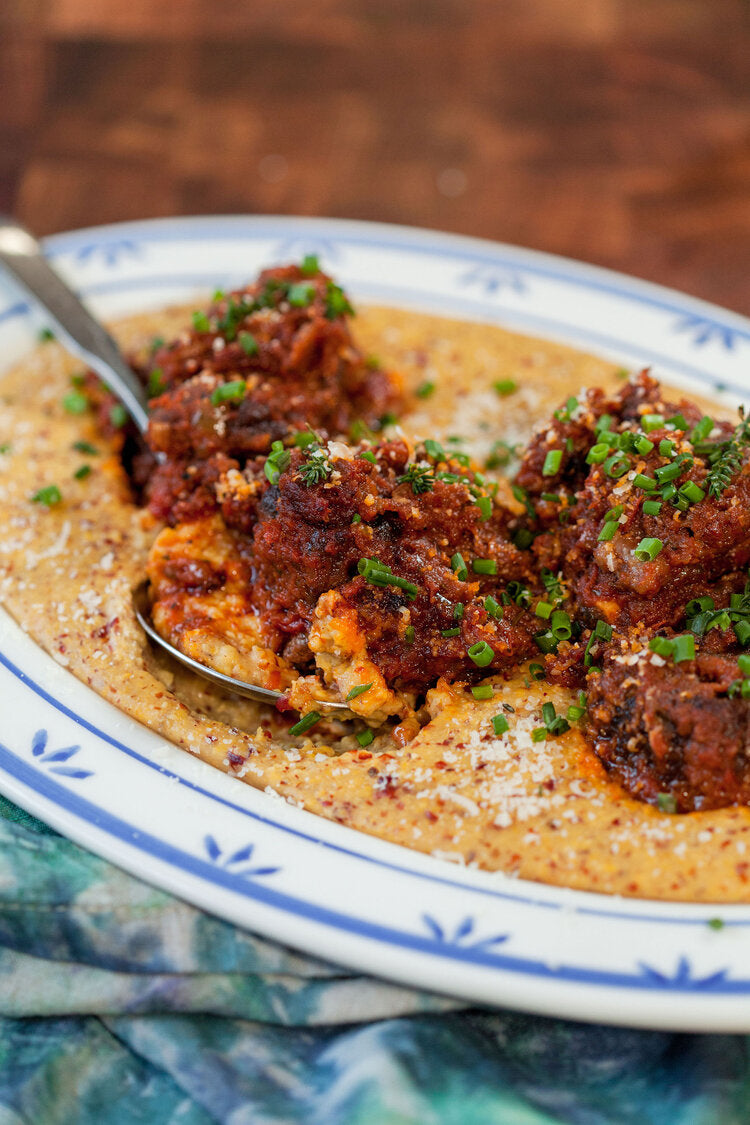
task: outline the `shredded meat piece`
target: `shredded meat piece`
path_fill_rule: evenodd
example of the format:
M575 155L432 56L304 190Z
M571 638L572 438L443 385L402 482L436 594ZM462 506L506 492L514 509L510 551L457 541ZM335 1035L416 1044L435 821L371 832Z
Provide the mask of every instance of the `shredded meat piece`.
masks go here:
M206 311L196 314L192 328L156 351L148 368L141 371L142 378L159 392L152 398L148 446L157 459L150 465L145 496L155 515L174 525L188 518L201 518L210 511L214 484L229 463L241 471L250 460L267 453L275 440L286 440L293 432L312 429L324 436L345 433L355 423L378 427L380 419L402 403L399 378L367 360L353 343L348 321L352 309L342 291L323 272L287 266L263 271L255 283L216 300ZM102 410L111 402L105 391Z
M258 506L258 519L251 550L257 581L255 592L270 642L275 649L286 644L286 638L309 631L318 599L328 590L337 590L344 606L353 607L370 656L389 682L423 691L440 676L475 679L481 670L468 654L470 647L485 642L493 652L480 674L517 664L537 650L532 637L540 630L540 620L516 605L504 606L499 620L485 609L484 598L495 593L498 604L508 580L532 581L529 554L514 547L507 532L513 516L496 503L485 520L470 490L476 480L472 472L446 458L438 460L439 472L418 452L413 461L431 481L429 490L416 493L409 482L399 482L408 470L410 452L406 443L394 440L369 450L345 448L345 456L330 456L330 478L310 486L302 475L306 454L296 451L277 485L267 488ZM373 559L413 587L412 593L392 584L375 584L357 571L361 560ZM475 559L487 560L495 574L483 576L471 568ZM465 579L457 575L459 554L468 571ZM453 479L439 480L440 472Z
M606 655L601 674L589 678L589 715L595 750L610 772L632 795L668 809L671 797L673 811L686 812L750 803L750 702L740 697L729 698L728 691L739 675L735 656L698 653L697 659L674 664L627 640L615 652Z

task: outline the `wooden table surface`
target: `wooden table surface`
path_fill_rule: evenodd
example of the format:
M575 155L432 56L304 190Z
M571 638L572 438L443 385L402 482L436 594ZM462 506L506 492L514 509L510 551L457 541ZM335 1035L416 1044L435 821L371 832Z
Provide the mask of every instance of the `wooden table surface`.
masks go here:
M119 219L219 212L301 213L394 221L495 238L596 262L677 287L750 314L750 3L746 0L315 0L125 0L0 0L0 203L40 233Z

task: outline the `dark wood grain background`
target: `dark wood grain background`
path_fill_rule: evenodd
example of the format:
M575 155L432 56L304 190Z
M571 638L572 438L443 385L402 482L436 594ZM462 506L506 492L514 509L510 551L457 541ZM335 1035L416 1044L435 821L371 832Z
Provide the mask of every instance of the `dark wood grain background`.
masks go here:
M272 212L330 215L408 223L495 238L593 261L681 288L750 314L750 4L745 0L314 0L0 0L0 204L41 233L118 219L217 212Z

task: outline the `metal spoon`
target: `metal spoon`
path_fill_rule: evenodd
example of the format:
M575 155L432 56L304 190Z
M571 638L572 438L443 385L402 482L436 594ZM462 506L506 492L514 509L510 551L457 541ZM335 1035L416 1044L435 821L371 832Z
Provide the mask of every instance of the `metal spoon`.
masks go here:
M116 343L99 321L86 309L78 297L47 263L40 245L30 232L11 218L0 215L0 266L34 303L45 311L56 336L71 353L96 372L105 384L124 406L141 434L145 435L148 428L148 408L145 390L121 354ZM188 657L164 639L155 629L151 620L147 596L147 584L143 582L134 593L134 607L137 620L152 641L194 672L236 694L274 705L284 697L283 693L245 682L223 674ZM348 710L346 704L320 700L315 705L325 708Z

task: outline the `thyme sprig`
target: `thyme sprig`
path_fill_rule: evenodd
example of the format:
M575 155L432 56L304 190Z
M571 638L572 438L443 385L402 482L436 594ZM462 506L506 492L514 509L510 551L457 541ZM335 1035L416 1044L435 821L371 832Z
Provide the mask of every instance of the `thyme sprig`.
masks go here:
M397 484L407 483L411 485L412 490L415 495L419 495L433 490L435 482L435 474L432 466L415 463L407 465L405 473L397 478Z
M333 468L324 450L319 448L312 448L308 446L308 460L301 464L298 471L300 477L307 487L311 487L328 479L332 472Z
M698 443L696 451L705 456L711 466L707 477L708 495L718 499L730 484L732 478L741 467L743 459L742 447L750 445L750 421L745 417L744 408L740 407L740 421L735 429L733 436L727 441L715 443Z

